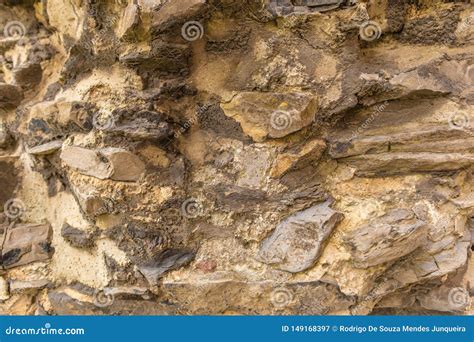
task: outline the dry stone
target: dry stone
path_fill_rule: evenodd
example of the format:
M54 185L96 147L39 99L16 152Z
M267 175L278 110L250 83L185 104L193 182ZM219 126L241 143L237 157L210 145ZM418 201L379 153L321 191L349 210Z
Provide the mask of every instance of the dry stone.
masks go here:
M344 215L330 208L330 201L326 202L296 213L288 217L278 224L273 233L262 242L258 256L261 261L275 266L276 268L293 273L304 271L314 265L321 253L329 236L333 230L342 219Z
M345 241L349 247L355 264L358 267L366 268L398 259L410 253L423 244L426 238L427 232L427 224L421 220L417 219L415 215L412 211L405 209L394 209L373 222L356 229L345 237Z

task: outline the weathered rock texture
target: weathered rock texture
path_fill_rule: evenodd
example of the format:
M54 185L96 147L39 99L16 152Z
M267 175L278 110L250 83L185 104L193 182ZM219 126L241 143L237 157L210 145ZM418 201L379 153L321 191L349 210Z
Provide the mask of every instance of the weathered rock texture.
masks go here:
M282 0L0 0L0 277L0 314L472 314L470 297L474 290L474 262L471 251L474 229L474 16L473 1L401 0L354 1Z

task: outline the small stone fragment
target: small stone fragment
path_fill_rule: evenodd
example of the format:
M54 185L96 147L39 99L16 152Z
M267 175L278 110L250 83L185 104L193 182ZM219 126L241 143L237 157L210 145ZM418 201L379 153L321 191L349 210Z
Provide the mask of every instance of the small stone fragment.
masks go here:
M65 222L61 230L61 236L68 242L73 246L79 248L88 248L94 246L94 240L95 234L91 232L87 232L77 228L73 227Z
M46 155L51 154L55 152L60 149L61 149L63 142L62 140L55 140L57 141L53 141L33 147L28 150L28 154L29 153L33 155Z

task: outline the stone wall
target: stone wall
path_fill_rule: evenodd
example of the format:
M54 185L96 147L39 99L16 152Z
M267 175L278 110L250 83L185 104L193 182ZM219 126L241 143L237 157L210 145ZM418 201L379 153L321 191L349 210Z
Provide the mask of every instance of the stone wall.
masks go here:
M0 314L413 314L469 314L474 284L471 232L474 228L474 44L474 1L400 0L341 1L333 0L0 0L0 208Z

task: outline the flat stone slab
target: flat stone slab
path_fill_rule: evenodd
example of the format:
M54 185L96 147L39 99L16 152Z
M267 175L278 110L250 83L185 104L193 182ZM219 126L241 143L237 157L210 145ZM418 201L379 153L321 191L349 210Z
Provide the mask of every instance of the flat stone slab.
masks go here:
M94 177L100 179L110 179L120 181L137 181L145 170L145 164L134 154L124 149L118 148L106 148L98 150L93 150L75 146L67 146L62 149L60 157L65 164L82 174Z
M51 154L62 148L63 142L62 140L56 140L50 142L33 147L29 149L28 148L28 153L34 155L46 155Z

